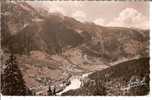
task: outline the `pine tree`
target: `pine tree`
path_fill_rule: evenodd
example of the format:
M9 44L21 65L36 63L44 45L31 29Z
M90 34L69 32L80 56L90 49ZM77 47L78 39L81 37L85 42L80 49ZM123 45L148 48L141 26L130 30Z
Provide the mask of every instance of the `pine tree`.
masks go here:
M53 91L53 95L56 96L56 86L54 86Z
M49 85L49 90L47 91L49 96L53 95L53 93L50 86Z
M2 75L2 94L5 95L30 95L31 92L29 90L25 85L25 83L22 77L22 75L20 69L18 67L15 56L12 54L11 54L8 60L7 60L5 65L8 66L4 69L4 73Z

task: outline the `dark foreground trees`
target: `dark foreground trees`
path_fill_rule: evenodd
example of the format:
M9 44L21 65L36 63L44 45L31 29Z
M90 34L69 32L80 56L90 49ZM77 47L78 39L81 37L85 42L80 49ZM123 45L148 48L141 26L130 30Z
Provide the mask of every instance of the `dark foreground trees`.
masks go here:
M8 60L7 59L5 66L6 64L6 68L4 69L4 73L2 75L2 88L1 86L2 90L2 94L5 95L18 95L16 96L23 95L31 95L31 93L27 87L26 88L25 83L22 76L20 69L19 69L16 61L16 57L12 54L11 54Z
M49 96L53 95L53 93L51 87L49 85L49 90L47 91Z
M56 86L54 86L52 90L51 86L49 86L49 88L47 92L48 94L48 96L56 96Z

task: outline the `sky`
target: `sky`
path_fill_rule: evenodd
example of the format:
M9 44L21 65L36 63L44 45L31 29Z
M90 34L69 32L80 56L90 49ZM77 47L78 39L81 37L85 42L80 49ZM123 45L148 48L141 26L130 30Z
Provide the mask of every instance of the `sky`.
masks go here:
M105 1L30 1L28 2L34 6L39 7L41 7L47 9L50 13L54 12L58 12L63 14L63 15L72 17L81 22L92 22L99 25L105 26L109 26L128 27L133 27L137 28L148 29L149 27L149 3L147 2L133 2L135 1L129 2L130 1L123 2L119 2L109 1L111 2Z

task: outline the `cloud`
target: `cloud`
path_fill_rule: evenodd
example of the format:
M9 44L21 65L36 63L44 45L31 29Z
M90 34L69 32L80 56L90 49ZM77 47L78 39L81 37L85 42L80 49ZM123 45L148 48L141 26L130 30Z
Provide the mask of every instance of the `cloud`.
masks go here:
M66 15L66 13L64 9L60 7L56 6L51 6L48 11L50 13L54 13L58 12L64 15Z
M111 26L126 27L133 27L137 28L148 29L149 27L148 18L146 18L143 14L139 12L135 9L131 8L127 8L122 11L120 13L118 17L113 19L113 21L107 24L107 26Z
M83 2L79 1L34 1L36 2L29 1L25 1L27 2L33 6L36 7L40 7L47 10L52 13L57 12L61 13L65 15L69 15L67 12L72 10L75 9L82 7L84 4Z
M101 26L105 24L105 22L103 18L99 18L93 21L93 22L98 25L102 25Z
M72 16L72 17L81 22L85 22L87 19L86 14L82 11L77 11L73 13Z

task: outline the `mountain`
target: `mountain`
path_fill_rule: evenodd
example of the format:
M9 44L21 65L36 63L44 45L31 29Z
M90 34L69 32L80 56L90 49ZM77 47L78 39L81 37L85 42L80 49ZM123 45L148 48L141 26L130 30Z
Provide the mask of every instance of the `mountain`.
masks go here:
M73 30L67 28L59 21L63 20L58 16L53 14L53 15L46 16L45 18L40 18L43 16L38 15L38 14L31 6L29 9L29 5L26 3L20 3L14 4L10 3L9 5L10 9L9 8L5 11L3 12L8 13L5 17L5 14L3 14L2 19L5 18L7 19L5 23L7 24L8 29L3 30L9 30L11 35L12 35L11 38L7 38L9 39L4 45L8 45L12 52L17 53L28 53L32 50L41 50L50 53L55 53L61 51L61 49L65 46L72 45L70 46L75 46L79 44L83 41L82 37ZM18 16L14 15L15 13L19 13ZM7 7L5 4L4 7ZM13 7L13 12L12 10ZM2 41L3 44L3 39ZM2 37L3 38L3 34Z
M149 35L148 37L149 30L142 30L125 28L113 27L104 27L96 25L92 23L81 23L74 19L57 13L53 13L49 14L47 11L34 9L32 6L27 3L23 2L17 3L6 3L2 4L2 22L4 27L2 27L2 48L11 49L12 52L22 54L27 54L31 52L29 51L35 50L39 50L45 52L49 54L61 53L64 49L77 47L80 46L80 48L84 54L86 54L89 56L93 56L97 57L98 56L103 59L110 61L115 61L124 57L131 57L137 55L149 55L145 51L148 49L148 45Z

